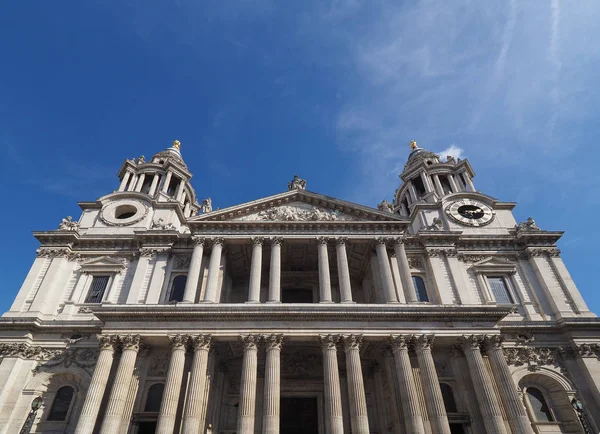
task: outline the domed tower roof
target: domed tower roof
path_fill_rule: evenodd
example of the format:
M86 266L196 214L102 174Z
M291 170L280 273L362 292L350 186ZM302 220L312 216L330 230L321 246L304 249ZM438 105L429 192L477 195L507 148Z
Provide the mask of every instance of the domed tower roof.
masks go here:
M172 146L154 155L151 160L154 163L160 163L166 160L170 159L174 160L187 169L187 166L184 161L181 154L181 146L180 141L176 140L172 142Z
M417 145L416 141L412 140L410 144L412 150L405 165L403 172L407 172L408 171L419 164L424 161L428 164L440 163L440 159L439 155L421 148Z

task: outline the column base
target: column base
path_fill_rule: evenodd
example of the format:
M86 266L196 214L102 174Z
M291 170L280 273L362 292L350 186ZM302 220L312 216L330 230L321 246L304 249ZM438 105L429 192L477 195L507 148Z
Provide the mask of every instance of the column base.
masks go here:
M281 301L275 300L270 301L272 300L268 301L265 303L270 304L281 304Z
M341 301L342 304L356 304L356 302L351 300L349 301Z
M254 300L250 300L245 302L247 304L260 304L260 301Z
M198 303L209 304L214 304L215 302L211 300L203 300Z
M319 304L334 304L334 301L330 300L326 300L322 301L319 301Z

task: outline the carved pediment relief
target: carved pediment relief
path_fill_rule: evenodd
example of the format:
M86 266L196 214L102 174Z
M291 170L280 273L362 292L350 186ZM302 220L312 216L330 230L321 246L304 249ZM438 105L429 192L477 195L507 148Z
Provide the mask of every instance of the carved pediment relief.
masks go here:
M322 207L300 202L295 202L285 205L277 206L254 213L238 218L233 219L239 221L339 221L355 221L359 219L336 210L329 209Z
M516 272L516 264L508 259L491 256L473 264L472 268L477 272L486 273L494 272L501 273L512 273Z
M104 257L95 258L82 261L80 264L82 271L86 273L119 273L126 268L126 258L114 258L103 256Z

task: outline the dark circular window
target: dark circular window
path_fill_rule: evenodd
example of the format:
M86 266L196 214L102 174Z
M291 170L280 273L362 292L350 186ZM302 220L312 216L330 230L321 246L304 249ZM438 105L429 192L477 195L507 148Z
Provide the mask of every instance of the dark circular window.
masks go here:
M122 205L118 207L117 207L115 211L115 218L122 220L132 217L136 214L137 210L134 206L130 205Z
M483 218L485 214L483 209L477 206L473 205L462 205L457 210L460 215L466 218L471 219L478 219Z

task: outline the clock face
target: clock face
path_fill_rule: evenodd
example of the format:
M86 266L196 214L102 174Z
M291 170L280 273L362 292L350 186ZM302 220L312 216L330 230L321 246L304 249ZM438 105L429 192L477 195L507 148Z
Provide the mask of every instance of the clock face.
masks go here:
M449 205L446 209L446 213L457 222L464 225L478 227L488 224L493 220L495 212L487 205L481 202L469 199L462 199Z

